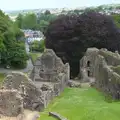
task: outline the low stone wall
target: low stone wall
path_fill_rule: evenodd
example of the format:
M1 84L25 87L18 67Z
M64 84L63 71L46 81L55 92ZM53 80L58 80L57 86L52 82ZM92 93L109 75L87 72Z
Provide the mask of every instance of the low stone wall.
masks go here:
M44 86L44 90L42 86L42 93L44 102L44 106L46 109L46 106L50 103L51 99L52 101L54 97L60 95L61 93L67 85L68 81L67 82L65 77L67 77L63 74L62 73L59 77L60 81L53 83L51 84L53 84L53 88L49 87L51 86L46 85L44 85ZM45 87L46 86L46 89Z
M6 116L13 117L14 115L14 117L18 116L18 115L23 113L23 102L22 98L18 92L19 91L13 90L8 90L2 89L4 90L0 90L0 114Z
M54 95L56 96L60 95L60 94L64 89L67 85L68 84L68 80L66 80L66 75L61 73L58 77L59 77L60 81L59 81L55 83L54 84Z
M49 104L52 99L53 101L54 96L54 92L50 90L46 91L43 91L44 101L44 107L46 108L48 104Z

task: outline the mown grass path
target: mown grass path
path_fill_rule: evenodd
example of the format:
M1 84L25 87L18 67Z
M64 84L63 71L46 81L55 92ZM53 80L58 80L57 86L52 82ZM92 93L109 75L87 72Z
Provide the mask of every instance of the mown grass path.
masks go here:
M115 102L109 103L105 101L105 97L99 92L92 88L66 88L64 92L59 97L55 98L52 102L44 112L40 113L40 120L56 120L53 118L48 116L48 113L49 111L56 112L67 118L69 119L67 120L120 120L120 102Z

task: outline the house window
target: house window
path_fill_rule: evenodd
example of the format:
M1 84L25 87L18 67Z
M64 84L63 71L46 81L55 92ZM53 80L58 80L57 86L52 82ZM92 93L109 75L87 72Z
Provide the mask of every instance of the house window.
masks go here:
M90 67L90 61L87 61L87 67Z

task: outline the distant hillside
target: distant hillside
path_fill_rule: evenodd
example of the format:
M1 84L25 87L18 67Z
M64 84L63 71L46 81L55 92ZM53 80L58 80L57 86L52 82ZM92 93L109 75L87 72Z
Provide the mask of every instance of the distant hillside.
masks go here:
M57 14L57 15L62 13L62 14L70 12L73 13L75 10L80 11L88 10L89 9L94 10L107 14L116 13L120 14L120 4L110 4L106 5L94 6L88 7L84 7L70 8L53 8L39 9L29 9L23 10L9 11L4 12L9 15L12 20L15 20L19 13L24 14L31 13L35 13L35 14L39 13L43 13L47 10L48 10L53 14Z
M68 11L66 10L70 10L73 8L47 8L45 9L32 9L24 10L10 11L6 11L6 13L10 16L17 16L20 12L21 14L32 13L42 13L46 11L47 10L48 10L52 13L62 12L60 11L64 10Z
M22 10L10 11L6 11L6 13L10 16L17 16L19 13L24 14L31 12L30 13L32 12L33 13L43 12L47 10L50 10L51 12L52 14L52 12L55 13L65 10L65 11L72 10L74 9L72 8L47 8L45 9L32 9ZM96 6L88 7L90 8L94 8L99 7L100 8L101 7L105 9L118 9L119 8L120 10L120 4L107 4L109 5L104 5ZM87 7L80 7L78 8L73 8L76 9L84 9Z

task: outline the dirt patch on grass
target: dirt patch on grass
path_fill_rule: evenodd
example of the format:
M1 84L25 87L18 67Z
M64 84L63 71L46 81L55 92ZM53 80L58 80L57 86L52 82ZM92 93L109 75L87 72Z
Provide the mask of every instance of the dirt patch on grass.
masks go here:
M27 110L24 110L24 114L22 115L20 115L16 117L8 117L2 116L1 115L0 120L38 120L39 116L40 118L39 112Z

